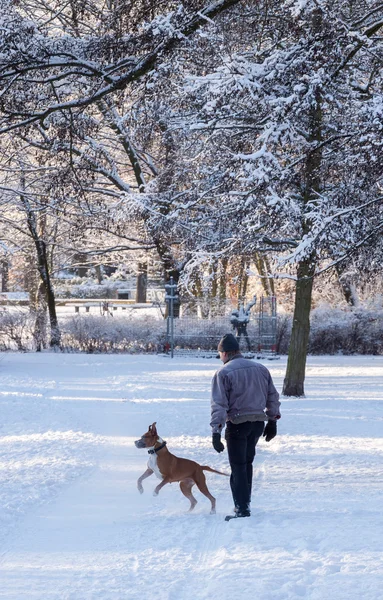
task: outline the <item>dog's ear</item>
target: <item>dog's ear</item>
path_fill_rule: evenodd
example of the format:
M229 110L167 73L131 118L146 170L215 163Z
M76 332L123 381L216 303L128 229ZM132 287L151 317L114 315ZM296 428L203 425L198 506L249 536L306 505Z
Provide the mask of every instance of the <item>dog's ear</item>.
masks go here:
M156 422L153 423L153 424L149 426L149 430L152 434L153 435L157 435L156 424Z

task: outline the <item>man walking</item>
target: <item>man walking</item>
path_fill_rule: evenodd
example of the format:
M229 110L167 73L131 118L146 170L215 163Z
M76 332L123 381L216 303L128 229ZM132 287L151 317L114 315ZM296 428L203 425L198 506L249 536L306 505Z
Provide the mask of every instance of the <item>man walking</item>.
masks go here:
M221 438L222 429L226 426L225 436L231 470L230 484L234 503L235 514L227 516L225 520L250 516L250 508L254 457L256 444L263 433L267 443L277 435L277 421L280 417L279 406L279 395L274 386L270 373L264 365L253 362L243 357L239 350L239 344L233 334L225 334L217 346L220 358L224 364L215 374L212 381L211 410L212 444L217 453L225 450ZM267 420L266 428L263 424Z

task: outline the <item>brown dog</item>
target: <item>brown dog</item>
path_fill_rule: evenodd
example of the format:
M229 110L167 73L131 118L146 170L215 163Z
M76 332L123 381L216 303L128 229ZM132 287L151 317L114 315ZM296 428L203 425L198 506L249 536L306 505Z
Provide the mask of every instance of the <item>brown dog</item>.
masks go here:
M197 502L193 495L191 490L193 485L196 484L201 493L210 499L211 503L211 514L215 513L216 500L210 493L207 487L205 476L203 471L208 471L222 475L228 475L215 470L207 466L202 466L191 460L177 457L169 452L164 441L158 435L156 428L156 423L153 423L135 444L137 448L147 448L149 455L148 468L138 480L137 485L139 492L143 493L142 481L154 473L163 481L154 489L154 495L157 496L161 488L168 483L176 482L180 482L180 488L182 492L190 501L191 505L189 511L193 510Z

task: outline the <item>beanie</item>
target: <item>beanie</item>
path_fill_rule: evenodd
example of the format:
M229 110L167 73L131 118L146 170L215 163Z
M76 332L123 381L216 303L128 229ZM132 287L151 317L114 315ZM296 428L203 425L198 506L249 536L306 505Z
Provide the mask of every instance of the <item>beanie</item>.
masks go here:
M233 334L229 333L230 334L225 334L221 339L218 345L218 351L221 352L234 352L239 350L239 344L236 338Z

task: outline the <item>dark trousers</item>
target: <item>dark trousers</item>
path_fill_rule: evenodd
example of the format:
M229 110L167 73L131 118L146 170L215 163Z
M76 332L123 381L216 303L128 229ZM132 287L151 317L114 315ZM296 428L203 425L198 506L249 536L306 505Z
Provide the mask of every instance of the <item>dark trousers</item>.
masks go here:
M231 468L230 484L235 507L241 512L247 512L250 510L253 470L253 462L256 452L255 448L258 441L264 430L264 422L258 421L256 422L247 422L235 425L230 422L226 422L226 431L225 435L229 460Z

